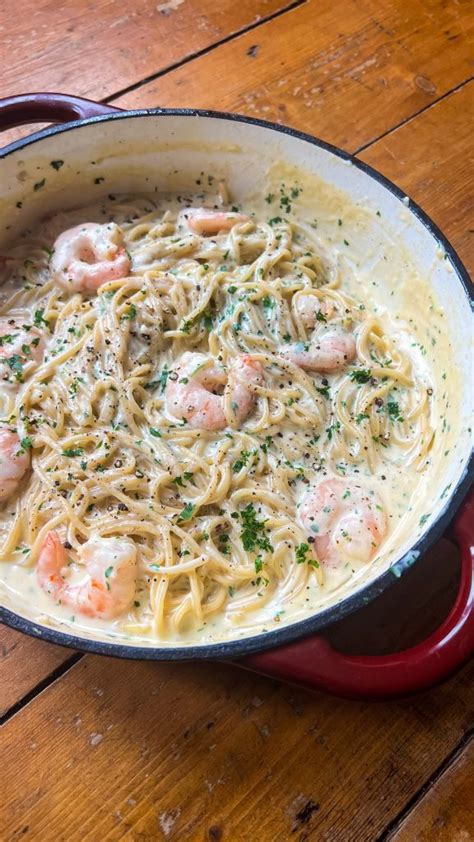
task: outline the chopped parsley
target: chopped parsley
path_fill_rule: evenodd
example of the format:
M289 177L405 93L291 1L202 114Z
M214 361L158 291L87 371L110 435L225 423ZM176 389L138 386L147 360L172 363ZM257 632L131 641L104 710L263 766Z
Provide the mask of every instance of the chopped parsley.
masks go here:
M48 321L44 319L44 309L39 309L35 311L34 316L34 325L38 327L39 327L44 324L45 326L49 326L49 322Z
M296 548L296 564L306 563L306 555L309 551L309 544L305 543L300 543Z
M136 307L133 303L131 304L130 304L129 308L126 314L125 314L121 317L121 321L129 320L133 320L136 316L137 315L137 311Z
M246 466L249 458L252 454L252 451L242 450L240 454L240 458L233 463L232 469L233 473L238 473L242 468Z
M194 326L200 322L202 322L203 327L209 332L213 329L213 314L210 310L206 310L191 319L185 320L184 319L180 327L181 332L189 334Z
M180 487L184 487L184 486L188 480L189 481L193 476L193 472L184 472L183 475L176 476L172 481L172 483Z
M195 507L192 503L187 503L179 515L178 519L178 523L181 522L186 522L192 519Z
M166 366L165 367L161 372L157 382L160 387L161 387L161 393L163 393L166 387L168 379L170 373L170 369L169 371Z
M317 568L319 567L319 564L312 554L310 550L309 544L305 543L300 543L296 548L296 563L299 564L306 563L310 566Z
M401 416L399 407L398 402L394 401L387 401L386 410L391 419L401 422L404 420Z
M372 376L370 370L364 369L356 369L350 372L350 380L359 384L364 384L370 381Z
M326 430L327 435L329 440L333 439L333 435L339 431L341 426L340 422L336 421L335 423L329 426Z
M10 368L14 373L17 380L21 382L23 381L23 359L21 355L15 354L5 360Z
M242 523L241 535L243 546L246 551L253 551L257 548L267 551L272 551L272 547L265 533L265 522L258 520L254 506L251 502L240 512L240 516Z
M193 319L191 320L184 320L180 328L180 330L184 333L189 334L191 329L194 325L195 324L195 320Z
M157 429L152 427L148 429L150 430L149 431L152 436L155 437L161 438L161 432Z
M67 457L74 458L72 457L82 456L84 453L84 448L80 447L76 448L69 448L65 449L62 451L62 455Z
M204 328L209 332L213 329L213 315L211 311L207 310L201 315L201 320Z

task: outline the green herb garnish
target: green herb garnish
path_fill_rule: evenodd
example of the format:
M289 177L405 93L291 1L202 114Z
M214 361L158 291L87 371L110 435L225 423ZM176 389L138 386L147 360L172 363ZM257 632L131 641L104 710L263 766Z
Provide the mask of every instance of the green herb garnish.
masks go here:
M181 522L186 522L192 519L195 507L192 503L187 503L179 515L178 519L178 523Z
M172 481L172 483L180 487L184 487L184 486L188 480L189 481L193 476L193 472L184 472L183 475L176 476Z
M84 453L84 448L80 447L78 448L69 448L65 449L62 451L62 455L71 458L83 455Z
M44 319L44 309L39 309L35 311L34 316L34 325L38 327L39 327L44 324L45 326L49 326L49 322L48 321Z
M125 314L121 317L121 321L129 320L133 320L136 316L137 314L137 310L135 304L131 304L126 314Z
M306 556L310 549L308 543L300 543L296 548L296 564L306 563Z
M244 549L247 551L253 551L257 547L266 551L272 551L272 547L265 533L265 522L258 520L253 504L249 503L240 513L242 524L241 536Z
M370 370L364 369L357 369L350 372L350 380L359 384L364 384L370 381L372 376Z

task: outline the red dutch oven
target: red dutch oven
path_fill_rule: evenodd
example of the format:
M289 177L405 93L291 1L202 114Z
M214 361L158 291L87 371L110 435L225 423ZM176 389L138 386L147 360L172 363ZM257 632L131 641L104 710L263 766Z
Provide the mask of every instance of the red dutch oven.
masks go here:
M383 699L412 694L443 681L471 657L474 650L474 591L473 580L474 496L470 490L470 442L460 450L459 466L451 467L451 489L433 513L425 531L414 538L411 547L389 570L379 571L357 591L308 618L274 630L216 644L189 646L138 646L93 639L44 626L9 605L3 609L3 619L8 625L52 642L92 652L124 658L166 660L217 658L296 684L350 698ZM469 314L470 283L465 269L447 239L421 209L379 173L352 156L320 140L285 127L232 114L196 110L156 109L125 112L113 107L62 94L30 94L0 101L0 130L35 122L67 124L48 128L10 145L0 152L0 164L4 169L0 200L13 216L19 189L22 196L31 195L44 161L70 156L77 162L78 177L98 154L119 164L123 173L136 167L136 160L154 152L164 167L173 155L173 141L182 158L183 139L219 150L232 143L256 161L256 152L266 160L254 165L259 168L277 155L296 165L300 163L355 197L366 195L375 199L389 221L403 208L411 217L407 248L422 254L442 248L450 274L434 278L438 299L456 309L464 332L462 344L471 333ZM420 644L396 654L377 656L346 655L333 649L321 632L334 622L365 605L393 583L441 536L448 527L461 552L461 573L458 593L453 607L439 628ZM466 356L464 379L472 398L472 368ZM17 177L19 165L24 173L20 186ZM196 167L197 158L187 165Z

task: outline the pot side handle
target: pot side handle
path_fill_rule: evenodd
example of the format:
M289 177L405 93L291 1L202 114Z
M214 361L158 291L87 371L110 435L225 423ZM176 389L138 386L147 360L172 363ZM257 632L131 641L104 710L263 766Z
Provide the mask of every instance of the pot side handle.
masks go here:
M39 122L54 123L61 123L90 118L124 110L109 105L95 102L83 98L60 93L32 93L0 99L0 130L6 130L22 125Z
M248 656L235 662L239 665L266 675L315 690L325 691L341 697L354 699L377 700L396 698L424 690L446 679L474 654L474 493L472 492L454 523L453 534L461 553L461 580L456 600L448 616L437 630L423 642L404 651L382 656L355 656L336 652L325 638L316 636L266 652Z

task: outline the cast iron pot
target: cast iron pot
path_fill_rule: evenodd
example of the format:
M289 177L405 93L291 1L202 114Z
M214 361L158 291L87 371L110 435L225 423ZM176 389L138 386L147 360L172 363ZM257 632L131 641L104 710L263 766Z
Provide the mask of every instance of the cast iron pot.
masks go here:
M282 126L227 113L181 109L155 109L125 112L112 107L61 94L30 94L0 101L0 130L32 122L63 123L67 125L51 127L9 145L0 154L2 173L0 199L5 229L14 223L22 227L51 208L86 203L96 172L105 173L113 191L151 190L155 181L151 174L164 177L179 171L189 189L197 174L216 164L226 167L240 200L276 158L316 174L357 201L363 200L381 209L385 225L389 225L422 270L430 268L435 295L451 316L450 329L453 348L453 365L461 367L467 392L462 411L467 417L472 396L469 345L471 336L470 285L467 273L451 245L426 214L385 177L349 154L313 137ZM235 660L241 666L308 687L352 698L385 698L410 694L444 680L473 654L474 644L473 576L474 496L466 500L469 486L470 446L468 438L447 468L445 480L450 492L426 502L432 513L425 529L389 570L378 573L336 604L291 625L229 642L197 646L149 647L93 640L41 625L15 611L15 606L3 609L3 620L10 626L37 637L85 651L131 659L172 660L214 658ZM443 624L424 642L405 651L385 656L348 656L335 651L318 632L367 603L398 579L444 532L449 525L461 551L461 578L456 602Z

